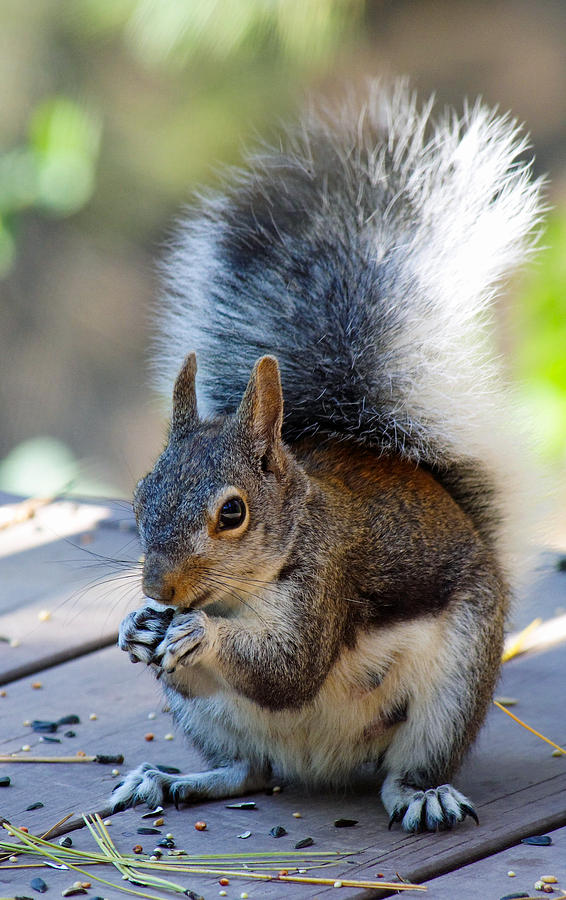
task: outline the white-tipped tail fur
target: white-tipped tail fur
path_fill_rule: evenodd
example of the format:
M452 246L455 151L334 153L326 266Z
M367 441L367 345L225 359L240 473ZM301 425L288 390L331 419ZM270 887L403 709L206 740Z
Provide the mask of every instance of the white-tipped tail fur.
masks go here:
M197 350L199 399L205 414L234 411L254 362L262 353L274 353L280 361L286 406L285 435L288 441L315 432L351 437L420 462L445 475L447 485L489 537L501 539L499 484L511 461L500 440L501 422L510 415L486 333L492 301L504 278L532 252L541 213L540 182L533 180L525 154L528 144L514 120L477 104L465 107L461 117L448 110L435 118L431 101L421 108L403 81L391 91L374 82L364 105L346 105L335 114L308 115L280 150L265 149L248 159L248 171L232 171L224 195L204 196L196 213L183 222L164 269L165 297L160 312L156 370L159 387L168 397L187 351ZM491 485L493 499L486 499L485 484Z

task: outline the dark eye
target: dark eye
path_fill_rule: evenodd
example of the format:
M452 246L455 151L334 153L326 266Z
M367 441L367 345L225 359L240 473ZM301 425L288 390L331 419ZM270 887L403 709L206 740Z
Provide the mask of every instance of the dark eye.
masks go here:
M244 501L237 497L233 497L226 501L221 508L219 518L219 526L224 529L228 529L237 527L243 523L246 515L246 507Z

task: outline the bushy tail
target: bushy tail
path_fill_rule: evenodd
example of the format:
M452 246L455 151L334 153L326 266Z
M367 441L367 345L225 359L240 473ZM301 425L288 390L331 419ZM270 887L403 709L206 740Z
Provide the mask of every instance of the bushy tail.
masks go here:
M477 105L433 118L431 102L421 109L403 82L387 93L374 83L364 107L347 105L336 114L309 115L281 150L266 149L250 158L248 170L232 172L225 194L202 197L198 211L182 223L164 269L165 302L159 313L161 333L157 355L160 387L168 394L187 351L197 350L201 403L209 413L233 412L245 387L252 364L261 353L274 353L280 361L286 407L285 436L290 441L311 433L348 437L402 455L434 470L473 517L479 529L491 540L498 530L497 471L501 449L492 436L504 410L485 327L493 298L505 276L531 252L540 211L540 183L531 179L530 164L523 159L528 144L513 120Z

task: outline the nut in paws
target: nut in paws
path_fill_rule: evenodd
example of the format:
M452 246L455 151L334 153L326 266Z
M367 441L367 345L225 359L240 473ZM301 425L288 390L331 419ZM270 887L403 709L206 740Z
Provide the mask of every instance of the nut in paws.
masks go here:
M125 617L120 626L118 644L121 649L128 653L132 662L144 662L149 663L156 662L156 646L161 642L174 615L174 609L156 610L148 605L138 610L132 612Z
M179 664L190 665L203 660L203 656L211 650L212 642L212 620L199 609L176 617L169 627L163 640L157 649L157 654L162 656L161 664L166 673L171 674Z

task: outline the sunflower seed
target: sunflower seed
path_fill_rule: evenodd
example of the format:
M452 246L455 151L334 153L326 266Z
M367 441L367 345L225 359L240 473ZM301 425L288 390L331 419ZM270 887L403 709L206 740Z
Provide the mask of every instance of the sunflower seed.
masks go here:
M308 837L300 841L295 844L294 849L299 850L313 845L314 841L312 837Z
M226 806L226 808L233 809L241 809L245 810L252 809L256 809L256 803L253 801L246 801L232 804Z
M552 838L548 835L534 835L521 839L522 843L530 845L543 846L547 846L552 844Z
M278 825L269 830L269 834L273 836L274 838L278 838L283 836L287 834L286 830L282 825Z
M358 820L349 819L345 818L340 818L334 821L334 826L338 828L352 827L358 824Z
M31 804L27 807L26 806L26 811L30 811L45 807L43 803L39 801L38 801Z
M46 882L40 877L36 877L31 880L30 885L32 888L40 893L44 893L48 890L48 886Z

